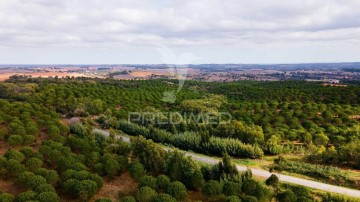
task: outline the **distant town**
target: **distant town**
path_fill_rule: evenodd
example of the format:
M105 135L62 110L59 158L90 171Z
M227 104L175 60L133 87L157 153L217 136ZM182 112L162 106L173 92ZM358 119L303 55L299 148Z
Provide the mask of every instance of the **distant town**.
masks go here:
M360 63L315 63L311 64L241 64L199 64L179 65L157 64L140 64L136 65L132 64L110 65L0 65L0 81L4 81L12 76L17 75L36 78L39 77L45 78L50 77L56 77L60 78L73 77L110 78L122 80L167 78L184 79L206 81L228 82L240 80L275 81L284 80L303 80L319 82L323 82L328 85L337 85L341 86L344 82L360 80Z

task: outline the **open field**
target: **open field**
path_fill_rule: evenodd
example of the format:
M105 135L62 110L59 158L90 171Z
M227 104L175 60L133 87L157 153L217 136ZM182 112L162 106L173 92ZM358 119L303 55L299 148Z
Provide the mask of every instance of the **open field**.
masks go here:
M86 75L78 73L74 73L56 72L22 72L18 73L12 72L14 73L0 73L0 81L3 81L9 79L9 77L13 76L14 75L22 75L34 77L44 77L42 78L54 77L58 76L59 77L68 77L66 76L73 77L82 77L82 76L86 77Z

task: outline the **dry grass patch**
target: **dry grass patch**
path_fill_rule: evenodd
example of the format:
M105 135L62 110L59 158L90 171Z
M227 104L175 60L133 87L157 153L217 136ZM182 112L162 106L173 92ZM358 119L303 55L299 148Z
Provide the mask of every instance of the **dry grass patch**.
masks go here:
M95 201L96 199L103 198L108 198L112 200L113 201L118 201L120 196L121 197L134 194L137 190L138 185L130 176L128 172L127 172L125 173L124 173L120 176L118 176L113 179L105 178L104 180L104 184L100 191L95 195L91 201Z

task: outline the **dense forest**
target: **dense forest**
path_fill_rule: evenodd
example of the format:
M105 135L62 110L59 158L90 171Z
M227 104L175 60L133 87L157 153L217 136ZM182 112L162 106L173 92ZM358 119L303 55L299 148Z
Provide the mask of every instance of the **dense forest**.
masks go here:
M271 169L290 171L296 173L324 178L334 175L337 179L344 180L344 176L332 166L360 169L360 140L359 136L360 100L360 86L354 84L346 87L323 86L319 83L299 81L270 82L244 81L228 83L215 83L187 81L182 89L178 92L174 103L164 102L164 92L177 92L177 81L160 79L156 80L137 80L121 81L110 79L69 78L65 79L54 78L46 79L15 76L0 85L0 166L1 180L5 182L14 182L19 191L15 194L0 192L0 201L57 201L61 199L86 201L93 200L105 183L127 173L137 185L137 190L129 195L119 196L117 200L126 201L178 201L195 200L192 193L198 193L196 200L213 201L270 201L275 198L279 201L357 201L346 197L320 193L315 194L305 188L279 183L275 174L264 183L253 178L250 171L243 173L238 173L231 159L236 158L260 159L266 156L280 155ZM208 124L203 121L195 121L189 117L171 124L164 124L148 119L138 122L128 122L129 112L133 112L161 114L162 121L169 121L168 112L203 114L219 117L223 111L231 114L231 120ZM224 159L217 165L211 166L199 164L179 151L165 151L156 143L209 155L219 156ZM289 162L281 156L287 154L304 156L303 162ZM117 132L133 136L131 146L116 138ZM109 129L113 135L106 137L93 131L95 127ZM68 125L65 120L79 116L84 123ZM112 200L96 198L97 202ZM319 168L313 164L323 164Z

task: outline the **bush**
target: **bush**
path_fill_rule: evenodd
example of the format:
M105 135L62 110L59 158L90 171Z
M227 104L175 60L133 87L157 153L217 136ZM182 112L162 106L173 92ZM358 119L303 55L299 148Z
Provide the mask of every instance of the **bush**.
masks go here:
M239 195L241 194L241 185L242 184L229 181L226 181L223 186L223 192L226 196Z
M25 171L26 170L25 166L24 166L18 161L12 159L8 161L7 161L5 165L7 171L13 175L16 176Z
M299 185L295 185L285 184L283 185L286 190L290 190L295 193L296 193L296 195L299 199L299 197L308 198L312 199L313 197L313 196L309 189L305 187Z
M30 144L34 142L36 138L34 136L30 135L27 135L23 136L23 144Z
M203 190L202 190L204 195L211 197L214 197L220 195L222 192L222 188L221 184L217 181L213 180L211 180L206 183L205 184Z
M157 195L157 194L154 190L149 187L141 187L136 194L136 197L137 201L142 202L152 202L155 198Z
M136 199L132 196L126 196L127 197L123 197L121 200L121 202L136 202Z
M97 186L96 182L89 180L83 180L77 183L76 183L74 188L76 192L80 199L85 201L92 197L97 191Z
M0 193L0 202L12 202L14 200L14 196L10 194L6 193L2 193L1 195Z
M25 166L29 172L30 171L33 172L38 169L41 168L42 164L43 166L43 162L37 158L31 158L29 159L25 162Z
M98 190L99 189L103 186L103 178L96 174L92 174L89 176L89 180L91 180L95 182L96 182L97 186Z
M120 169L120 165L116 158L118 156L114 155L106 154L104 158L104 162L103 164L105 173L111 177L113 177L119 173Z
M13 135L9 137L7 141L10 146L18 146L23 144L24 140L22 136L18 135Z
M270 186L277 187L279 182L279 178L274 174L272 174L266 181L266 185Z
M258 202L258 199L256 197L252 196L246 196L242 198L242 202Z
M297 200L297 202L312 202L315 201L309 198L303 197L298 197ZM335 201L330 201L333 202Z
M54 188L54 187L49 184L43 184L39 185L38 188L37 186L35 190L37 193L50 192L56 192Z
M186 185L188 187L192 189L201 189L203 185L204 181L199 165L192 158L188 157L186 157L184 153L183 153L176 150L172 152L168 152L165 164L165 171L172 181L180 181Z
M164 175L160 175L158 176L157 177L157 190L166 190L166 189L170 184L171 182L168 176Z
M39 175L45 178L47 182L48 183L52 185L56 185L59 180L59 176L57 172L54 170L48 170L44 168L40 168L35 171L36 176L37 175Z
M8 159L9 160L15 160L19 162L21 162L25 159L25 155L20 152L13 149L11 149L7 151L4 155L4 157Z
M146 174L146 171L143 165L138 161L133 161L135 162L132 162L129 168L129 173L132 178L136 181L140 181Z
M240 198L237 196L228 196L227 198L226 196L225 202L241 202Z
M156 190L157 185L157 181L155 177L151 176L146 176L142 178L140 182L139 187L146 187L146 186L151 188L155 190Z
M30 147L24 147L20 149L20 151L26 158L30 158L33 154L33 149Z
M66 180L62 185L63 188L65 192L72 195L72 196L76 196L77 194L76 190L74 190L76 185L79 183L79 180L73 179L68 179L70 180Z
M37 193L33 191L29 190L29 191L24 192L18 195L15 200L18 202L25 202L34 200L38 194L39 193Z
M18 184L23 185L25 185L31 178L35 176L33 173L26 171L22 173L21 173L16 180Z
M103 198L95 200L95 202L112 202L112 200L107 198Z
M175 200L171 195L165 194L161 194L157 196L154 200L154 202L176 202L176 198Z
M358 202L359 200L358 198L346 196L344 195L334 194L330 194L328 193L323 196L323 202Z
M288 191L285 191L279 194L277 198L279 202L295 202L297 201L297 197L296 196L291 190L286 190Z
M43 184L46 184L46 179L43 177L38 175L34 175L33 177L32 175L26 183L26 187L31 189L34 190L39 186Z
M54 192L42 192L44 193L40 193L36 198L37 201L42 202L56 202L60 201L60 199L58 195Z
M186 198L187 194L187 190L186 187L180 182L176 181L171 183L167 190L167 193L175 198L175 199L180 200L184 200Z
M259 201L263 201L270 200L272 197L272 193L269 189L265 187L257 181L253 179L250 178L244 182L242 189L244 193L251 196L255 196Z

